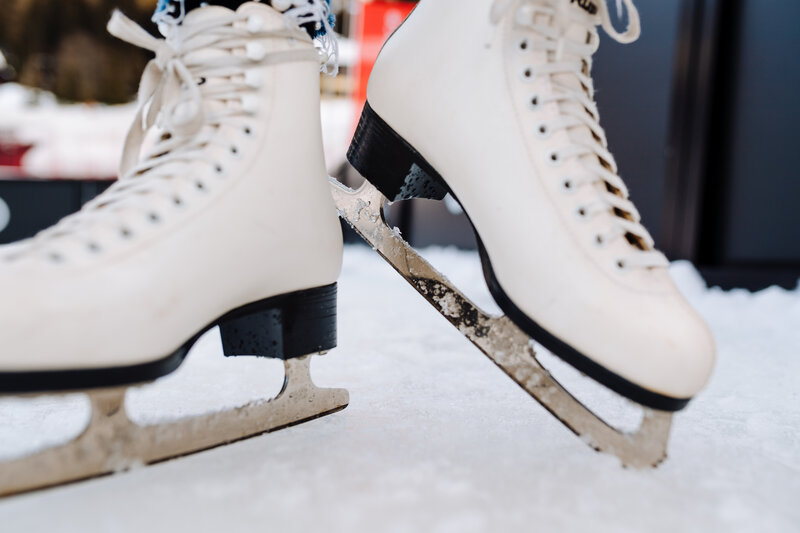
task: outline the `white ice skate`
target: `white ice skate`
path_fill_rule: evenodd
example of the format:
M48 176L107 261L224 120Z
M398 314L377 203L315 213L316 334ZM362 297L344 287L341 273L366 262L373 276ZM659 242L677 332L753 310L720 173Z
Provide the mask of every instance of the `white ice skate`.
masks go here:
M341 230L329 192L323 157L319 109L319 74L321 57L308 34L292 21L313 19L313 9L283 14L263 4L247 3L235 12L217 6L190 11L181 25L172 25L165 41L152 36L118 12L108 25L113 35L157 53L142 77L139 112L128 136L119 182L78 212L31 239L0 250L0 394L32 394L87 390L94 410L90 424L81 436L67 445L0 465L0 496L102 474L181 455L308 420L345 408L349 400L347 390L316 388L309 377L309 355L327 351L336 345L336 282L341 266ZM176 369L201 333L219 325L225 355L253 355L285 359L286 379L282 393L271 401L158 426L138 427L127 419L123 402L127 386L152 381Z
M590 72L592 56L598 44L598 24L615 40L629 43L638 37L640 19L631 0L625 0L630 24L624 34L614 30L605 0L577 1L563 0L424 0L386 43L370 77L367 102L349 152L349 160L368 181L357 192L332 183L339 213L451 322L520 385L591 446L618 455L626 465L654 465L664 458L672 411L680 410L706 383L713 365L714 345L708 329L680 295L670 278L665 257L655 249L621 180L598 119ZM505 317L492 317L478 309L384 224L382 209L386 202L415 198L442 199L448 191L462 205L476 232L487 285ZM533 339L592 378L646 408L641 430L632 435L615 431L568 394L535 359L529 340Z

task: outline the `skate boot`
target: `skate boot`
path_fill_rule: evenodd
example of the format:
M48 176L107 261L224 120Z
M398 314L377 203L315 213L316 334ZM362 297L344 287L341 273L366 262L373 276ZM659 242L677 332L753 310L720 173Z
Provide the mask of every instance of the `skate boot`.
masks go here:
M708 328L682 297L669 276L667 259L656 249L628 195L598 119L590 70L600 25L616 41L628 43L638 38L639 20L632 0L625 0L630 24L623 34L612 26L605 0L580 2L567 0L424 0L385 44L371 74L366 104L347 158L368 181L357 193L334 184L334 194L340 213L440 311L517 382L594 447L618 454L628 465L656 464L664 455L671 411L679 410L704 386L712 369L715 348ZM442 199L448 192L463 206L476 234L487 285L505 317L491 317L479 310L392 232L380 219L384 202L418 198ZM564 391L536 360L529 346L531 338L587 375L646 408L643 426L635 436L616 433Z
M309 355L324 352L336 345L336 282L341 266L342 243L340 225L330 195L323 157L319 105L319 74L322 57L308 33L295 24L297 16L327 18L327 4L321 2L283 13L253 1L235 11L213 6L194 10L166 30L167 40L155 38L118 12L108 24L111 34L156 53L141 79L140 108L127 138L119 181L81 210L32 238L0 250L0 395L88 390L94 411L90 425L78 439L65 446L0 465L0 495L88 477L185 454L304 421L344 408L349 401L346 390L316 388L309 378ZM216 326L220 328L225 356L251 355L284 359L287 376L282 393L271 401L157 426L136 426L127 419L123 404L126 386L154 380L178 368L199 335Z

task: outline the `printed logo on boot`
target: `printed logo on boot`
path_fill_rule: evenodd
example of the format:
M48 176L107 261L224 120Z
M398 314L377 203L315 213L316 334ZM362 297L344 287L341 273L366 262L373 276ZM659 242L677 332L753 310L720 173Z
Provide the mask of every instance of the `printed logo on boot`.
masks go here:
M591 15L596 15L598 11L597 7L592 1L588 0L570 0L570 4L576 4L582 9Z

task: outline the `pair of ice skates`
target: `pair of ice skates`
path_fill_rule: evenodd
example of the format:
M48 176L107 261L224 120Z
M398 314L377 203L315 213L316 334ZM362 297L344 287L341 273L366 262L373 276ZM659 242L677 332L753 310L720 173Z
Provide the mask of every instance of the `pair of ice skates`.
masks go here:
M108 26L112 34L156 53L142 77L139 111L126 142L119 182L78 212L31 239L0 249L0 394L36 394L86 390L95 412L84 434L68 445L0 465L0 495L29 490L162 460L305 421L346 407L347 391L315 388L309 377L309 358L336 345L336 281L341 266L342 243L336 210L420 293L508 375L593 448L615 454L628 466L653 466L664 458L671 418L707 381L715 355L709 330L679 294L628 196L599 123L589 71L600 25L616 40L629 43L638 36L638 17L631 0L625 0L630 24L626 33L614 31L605 1L533 0L425 0L388 41L374 66L365 107L347 158L368 181L356 192L326 178L319 115L319 54L310 37L293 22L315 16L304 2L287 2L282 12L260 3L246 3L235 12L214 6L194 10L161 41L117 13ZM178 367L202 332L219 325L225 355L254 355L284 359L287 373L284 389L275 400L163 426L137 427L125 418L125 388L157 379ZM483 313L389 228L382 215L386 202L417 198L442 199L448 192L461 203L476 233L487 284L505 317ZM536 360L532 339L609 388L643 406L645 413L639 432L630 435L613 429L567 393Z

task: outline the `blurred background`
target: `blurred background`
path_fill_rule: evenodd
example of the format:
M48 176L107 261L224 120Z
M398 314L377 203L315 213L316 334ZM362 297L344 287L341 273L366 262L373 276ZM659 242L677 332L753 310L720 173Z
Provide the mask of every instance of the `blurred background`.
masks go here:
M632 196L658 245L672 259L690 259L711 285L757 289L775 284L794 289L800 276L800 151L794 146L800 115L800 63L792 56L800 40L796 25L800 17L800 2L793 0L638 0L644 33L633 45L622 46L604 36L593 68L601 119ZM0 26L0 244L28 237L78 208L113 182L124 136L135 109L132 100L149 53L111 38L104 29L112 10L117 7L155 34L156 29L149 21L156 0L4 0ZM414 2L332 0L341 37L341 73L337 78L322 77L325 147L329 173L354 185L360 180L343 158L363 102L369 69L384 39L413 8ZM392 217L415 246L452 245L464 248L475 247L468 223L453 205L421 200L406 203Z

